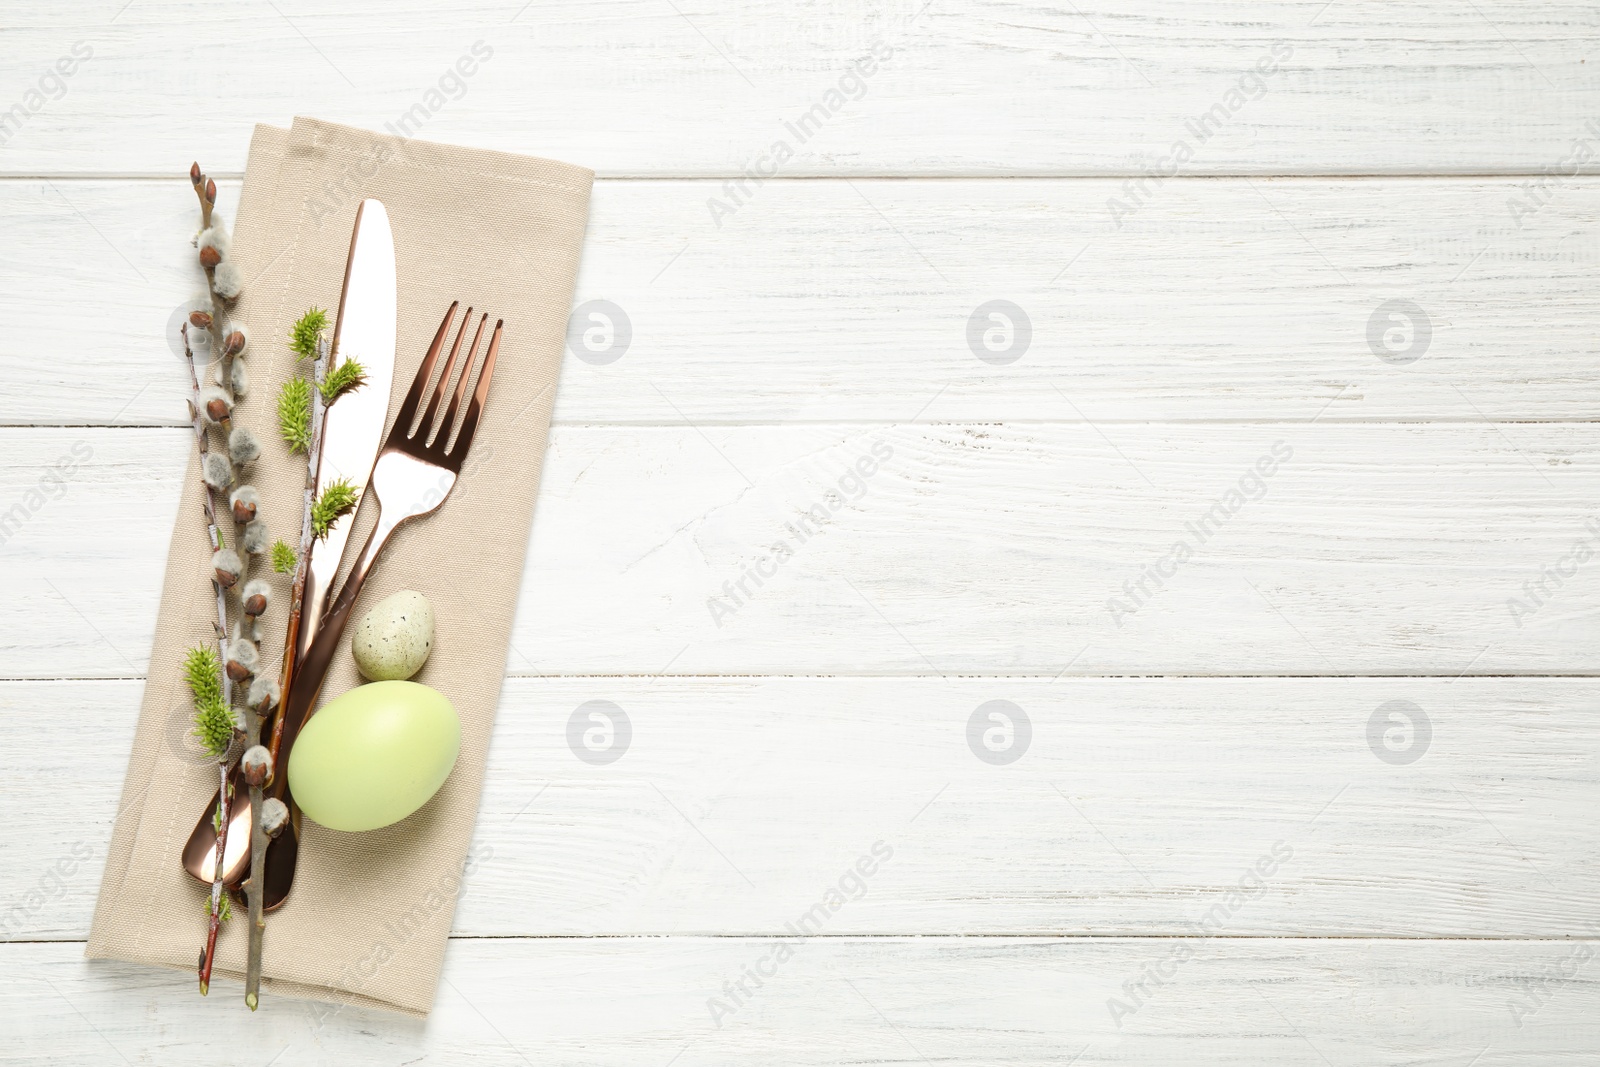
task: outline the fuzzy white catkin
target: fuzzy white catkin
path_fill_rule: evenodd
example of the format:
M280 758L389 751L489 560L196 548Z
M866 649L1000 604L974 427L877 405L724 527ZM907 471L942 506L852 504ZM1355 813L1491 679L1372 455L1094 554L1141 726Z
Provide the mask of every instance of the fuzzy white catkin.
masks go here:
M216 424L219 420L213 418L210 409L219 403L223 409L230 417L233 404L232 399L225 390L219 387L208 386L199 391L198 401L202 417L209 423Z
M270 536L267 525L262 519L256 519L246 524L242 534L241 543L245 551L252 555L259 555L268 549L270 542Z
M277 706L281 698L281 691L278 679L259 675L252 680L247 695L247 701L250 707L263 714Z
M289 812L285 803L276 797L266 799L262 806L262 828L269 837L276 837L287 824L289 817Z
M234 299L242 291L243 283L242 271L233 260L225 260L214 269L212 279L215 292L225 299Z
M272 596L271 585L263 579L257 578L246 583L242 592L242 599L247 602L257 597L261 598L264 606L263 610L270 606Z
M259 494L253 485L242 485L235 489L230 496L230 509L234 511L236 522L242 518L246 523L254 516L259 507Z
M225 258L231 244L231 239L224 220L219 216L214 214L212 218L212 225L208 228L201 231L196 240L196 248L201 249L208 247L214 247L219 254Z
M216 310L213 296L209 289L204 289L192 295L185 306L188 311L202 311L208 314L214 315Z
M261 452L261 446L255 434L247 428L240 426L233 429L229 436L229 453L234 463L241 466L252 462L258 458Z
M246 749L241 757L240 766L246 775L246 779L254 784L260 784L271 774L273 762L270 752L266 747L258 744Z
M255 673L260 664L260 657L258 647L250 640L239 638L228 642L228 657L231 662L238 664L251 674Z
M211 560L213 571L219 576L231 575L235 582L241 572L242 566L239 556L231 549L224 548L214 552Z
M248 395L250 383L248 369L244 361L236 356L231 365L229 379L229 385L236 398L242 398Z
M202 465L202 476L207 485L216 490L225 490L233 483L232 466L227 457L217 452L207 452Z

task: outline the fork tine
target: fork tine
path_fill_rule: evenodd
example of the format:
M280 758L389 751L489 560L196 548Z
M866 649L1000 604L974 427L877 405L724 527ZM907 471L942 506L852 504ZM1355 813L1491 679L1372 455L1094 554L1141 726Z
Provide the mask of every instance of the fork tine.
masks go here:
M456 390L440 424L434 446L443 451L450 442L451 432L471 378L475 359L487 317L486 313L481 317L464 361Z
M497 320L471 402L468 406L456 441L450 452L450 461L458 470L471 445L476 426L485 407L502 335L503 320Z
M459 300L451 304L444 317L396 417L390 432L391 436L399 439L408 438L411 434L411 428L423 394L428 384L435 363L456 311L459 306Z
M422 444L426 444L432 436L436 418L442 403L442 399L448 389L451 377L456 365L465 330L470 322L473 308L468 307L452 344L449 357L439 377L438 382L423 418L417 429Z

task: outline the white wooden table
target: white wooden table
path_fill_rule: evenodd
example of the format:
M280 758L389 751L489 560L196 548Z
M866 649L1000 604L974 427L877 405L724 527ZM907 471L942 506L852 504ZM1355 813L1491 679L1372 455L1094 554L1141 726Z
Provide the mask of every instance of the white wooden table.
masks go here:
M0 1059L6 1063L563 1064L1593 1064L1600 1056L1599 650L1600 374L1596 367L1600 123L1599 10L1585 0L1135 0L734 3L721 0L94 2L7 1L0 15L0 589ZM275 998L251 1017L232 992L201 1001L189 976L81 960L140 691L189 436L181 423L184 376L161 332L190 285L188 161L199 157L233 199L252 123L302 114L583 163L600 171L577 304L622 309L632 338L578 342L565 368L475 849L485 856L459 907L438 1006L426 1024ZM622 759L593 765L567 747L568 718L595 699L623 708L633 731Z

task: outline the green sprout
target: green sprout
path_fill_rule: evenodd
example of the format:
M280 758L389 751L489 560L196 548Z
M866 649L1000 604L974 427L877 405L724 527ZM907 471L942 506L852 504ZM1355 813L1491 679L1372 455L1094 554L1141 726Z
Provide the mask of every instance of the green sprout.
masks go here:
M327 486L313 504L311 514L312 531L319 540L324 538L335 521L355 508L359 494L356 488L347 480L340 478Z
M282 539L278 539L270 548L271 562L274 572L281 574L292 574L298 564L298 559L295 550Z
M235 724L232 713L224 701L221 678L221 664L216 650L206 646L197 646L189 650L185 657L183 669L194 704L194 735L214 758L220 759L226 754L232 742Z
M311 359L316 358L321 337L328 327L327 313L313 306L292 326L289 339L291 348L300 358Z
M324 402L330 404L347 392L366 383L366 374L363 366L354 360L347 358L343 363L328 372L320 387Z
M282 385L278 399L277 410L280 433L292 453L305 453L309 451L311 440L311 426L312 402L311 383L305 378L296 376L288 379Z

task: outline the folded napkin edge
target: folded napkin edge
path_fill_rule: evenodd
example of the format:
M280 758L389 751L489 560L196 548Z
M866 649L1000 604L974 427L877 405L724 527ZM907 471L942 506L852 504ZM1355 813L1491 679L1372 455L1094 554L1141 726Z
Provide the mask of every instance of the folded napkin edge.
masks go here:
M288 133L290 150L319 149L331 150L354 157L352 165L361 177L364 161L372 164L369 171L393 156L399 156L407 165L432 170L445 170L483 178L539 185L587 197L596 175L592 169L554 159L487 148L425 140L394 133L382 133L305 116L296 116Z

